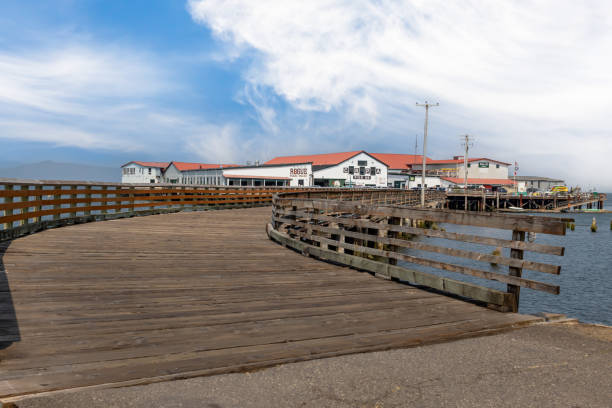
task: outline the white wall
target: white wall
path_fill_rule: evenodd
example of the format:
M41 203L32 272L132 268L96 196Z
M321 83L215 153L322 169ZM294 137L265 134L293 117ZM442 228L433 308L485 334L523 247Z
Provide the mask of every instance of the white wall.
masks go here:
M265 166L260 166L233 168L228 168L223 170L223 175L234 175L251 176L268 177L289 178L289 186L299 186L299 180L302 180L304 186L311 186L312 174L312 167L310 163L306 164L296 164Z
M354 185L360 186L373 185L380 187L387 187L387 181L388 169L385 164L362 152L352 158L337 165L314 171L314 179L327 179L325 180L342 179L348 185L350 181ZM367 172L364 176L359 174L359 161L366 161L367 163L365 167ZM348 172L348 166L354 166L356 174L351 176ZM375 175L369 175L370 167L376 167L377 171Z
M163 178L163 182L166 183L177 182L175 183L184 184L181 182L182 174L174 165L175 164L171 164L165 172ZM175 180L177 181L172 181Z
M223 176L223 169L219 168L209 169L203 169L187 170L180 173L175 167L172 173L174 177L178 177L178 183L186 184L207 185L226 185ZM167 174L171 174L168 171Z
M156 167L146 167L135 163L132 163L123 167L122 168L122 176L121 183L136 183L141 184L158 183L162 182L161 169Z
M508 166L503 164L492 161L486 160L480 160L471 162L468 168L468 178L483 178L504 179L508 179ZM462 175L459 177L463 177L463 165L461 165L460 174ZM479 167L480 162L484 165L488 165L488 167Z
M504 179L509 179L508 170L509 166L501 163L484 159L486 160L481 160L470 162L468 168L468 178L481 178ZM456 177L462 179L465 175L465 170L463 162L459 163L429 164L426 166L428 172L434 170L443 171L443 170L448 172L448 177ZM421 170L422 165L415 165L412 167L416 170ZM483 163L482 164L489 167L479 167L479 163Z
M450 184L450 182L443 180L438 176L426 176L425 179L426 188L430 188L443 187L447 188ZM413 188L418 187L422 184L422 175L414 175L414 180L410 181L411 180L407 181L407 188L409 189Z

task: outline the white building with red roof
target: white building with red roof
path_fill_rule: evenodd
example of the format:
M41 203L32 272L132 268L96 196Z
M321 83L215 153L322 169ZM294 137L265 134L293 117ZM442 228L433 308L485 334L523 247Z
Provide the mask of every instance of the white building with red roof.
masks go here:
M122 183L135 183L139 184L158 183L162 182L162 177L164 169L170 164L166 162L156 162L132 161L121 166L122 170Z
M468 158L466 167L463 157L454 157L453 159L445 160L431 160L426 163L426 179L433 177L438 177L440 181L440 186L446 187L459 186L463 186L465 181L466 171L468 186L484 186L488 188L510 187L514 188L514 182L509 177L509 163L483 157L477 158ZM418 181L422 172L422 164L414 164L413 171L416 181Z
M411 182L415 182L416 179L413 173L413 168L417 163L422 165L423 155L418 155L395 153L371 153L372 156L385 163L389 166L387 180L388 187L397 188L409 188ZM426 184L430 184L436 180L426 180ZM428 164L432 159L426 158Z
M222 185L223 168L224 169L238 166L234 164L215 164L171 161L164 170L162 180L165 183L180 184L189 184L193 185L197 184L206 185Z
M292 163L311 163L312 169L312 176L310 185L325 187L341 187L345 186L376 187L387 187L387 175L388 165L363 150L359 151L307 155L285 156L277 157L265 163L266 166L275 165L286 165Z
M356 151L321 154L282 156L276 157L262 164L242 166L234 164L216 164L185 162L149 162L133 161L122 166L122 183L173 183L187 185L254 186L304 186L341 187L345 186L411 188L419 188L422 183L422 155L390 153L369 153L362 150ZM493 187L512 186L513 182L508 177L508 168L511 164L487 158L469 158L467 169L462 158L456 157L449 160L440 160L426 159L427 168L424 187L432 188L462 185L466 170L469 185Z

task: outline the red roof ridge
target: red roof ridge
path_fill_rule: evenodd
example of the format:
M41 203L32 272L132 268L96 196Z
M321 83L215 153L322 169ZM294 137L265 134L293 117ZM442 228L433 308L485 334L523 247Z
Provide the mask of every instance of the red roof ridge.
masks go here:
M505 179L483 178L468 178L467 180L468 184L495 184L510 185L515 183L512 179ZM440 179L452 182L457 184L461 184L464 182L464 178L442 177Z
M155 162L135 161L131 161L121 166L122 167L124 167L132 163L140 165L144 167L151 167L166 168L169 164L169 162Z
M240 167L235 164L217 164L201 163L187 162L183 162L171 161L166 168L166 169L170 167L170 165L174 165L179 171L198 170L217 169L235 167Z
M312 162L312 166L323 165L334 165L347 160L361 153L368 153L363 150L359 150L359 151L343 152L319 154L303 155L281 156L276 157L264 163L265 165L274 164L286 164Z
M414 154L396 153L370 153L371 156L384 163L388 165L392 169L406 169L415 164L423 163L422 162L423 155ZM429 163L432 159L426 157L427 163Z

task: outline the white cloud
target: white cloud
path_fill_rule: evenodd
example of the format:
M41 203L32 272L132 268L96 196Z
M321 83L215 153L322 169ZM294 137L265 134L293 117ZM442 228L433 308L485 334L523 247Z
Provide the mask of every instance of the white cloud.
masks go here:
M605 176L603 165L612 154L611 126L612 60L612 3L607 1L578 2L567 0L496 2L483 1L451 2L439 0L396 1L338 0L302 1L190 0L188 8L195 21L208 25L217 37L226 42L233 58L239 53L249 53L252 63L244 73L245 80L256 89L265 89L283 98L298 111L329 112L348 124L356 123L371 131L398 135L421 127L422 112L413 105L426 97L442 102L432 121L432 137L440 155L458 151L458 133L473 132L481 136L477 150L506 160L523 159L522 169L538 171L550 176L562 175L577 183ZM278 127L280 119L268 110ZM452 134L435 135L441 128ZM609 176L604 182L612 189L612 180ZM405 124L412 118L412 127Z
M247 153L236 148L231 149L231 144L242 145L235 140L239 129L233 125L212 125L204 118L162 107L163 100L173 93L182 92L185 85L175 80L155 58L128 48L111 48L93 44L33 50L21 53L0 52L0 139L45 143L58 147L75 147L100 151L133 152L135 160L142 154L159 156L160 160L185 160L185 156L197 156L214 162L222 158L243 159Z

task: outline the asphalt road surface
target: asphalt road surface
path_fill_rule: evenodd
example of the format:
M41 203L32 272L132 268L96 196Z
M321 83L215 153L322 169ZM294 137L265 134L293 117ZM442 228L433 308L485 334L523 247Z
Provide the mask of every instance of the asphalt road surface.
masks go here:
M612 328L584 325L548 325L535 326L491 336L456 341L407 349L359 354L284 365L254 372L207 377L123 388L84 391L51 395L23 400L16 403L19 408L81 407L91 408L162 407L202 408L297 407L379 407L612 407Z

